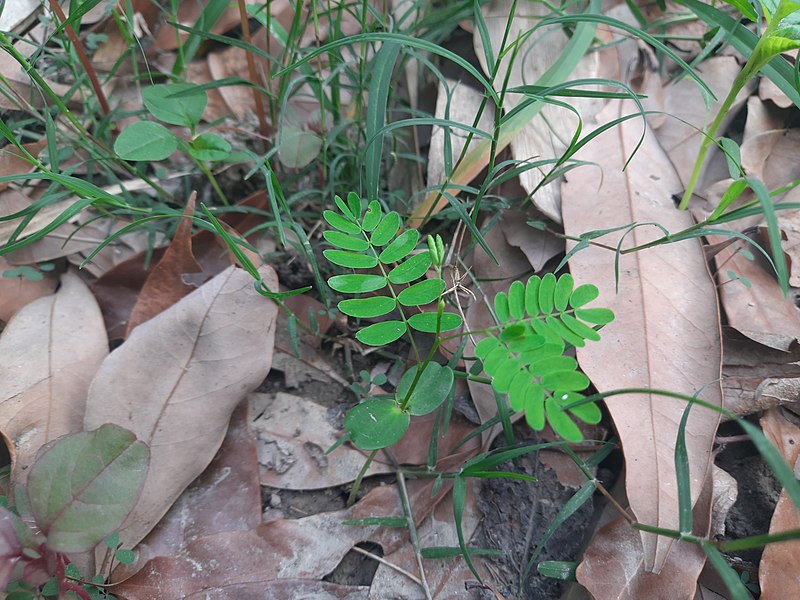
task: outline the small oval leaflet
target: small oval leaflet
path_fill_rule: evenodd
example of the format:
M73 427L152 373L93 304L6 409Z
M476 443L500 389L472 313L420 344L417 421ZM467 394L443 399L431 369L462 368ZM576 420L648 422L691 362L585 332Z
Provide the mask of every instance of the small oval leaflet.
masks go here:
M363 343L372 346L381 346L395 341L401 337L407 330L406 324L401 321L391 320L383 322L376 323L365 328L356 333L356 338Z
M370 318L385 315L392 311L396 306L396 302L393 298L377 296L375 297L352 299L344 300L338 303L338 309L346 315L361 318Z
M373 232L371 238L371 243L376 246L385 246L395 236L399 229L401 221L399 214L393 211L385 215Z
M410 414L401 410L395 401L386 399L369 399L350 410L345 417L345 427L350 439L355 446L363 450L376 450L390 446L400 440L408 428L410 421Z
M402 284L409 283L423 276L428 270L432 263L430 252L422 252L409 257L408 259L391 270L388 276L390 282L397 284Z
M356 224L346 219L334 211L326 210L323 213L323 217L328 224L342 232L350 234L359 234L361 231L360 227Z
M415 229L409 229L401 234L390 244L383 250L379 256L379 260L386 265L403 259L415 249L419 239L419 232Z
M328 281L329 286L336 291L343 293L363 293L380 290L387 285L387 281L385 277L377 275L357 274L345 274L331 277Z
M344 250L328 249L322 253L328 261L339 266L357 269L368 269L376 266L378 261L374 256Z
M398 301L405 306L418 306L428 304L437 300L445 289L445 284L443 280L437 278L422 281L411 286L398 294Z
M408 324L415 330L425 333L436 333L437 319L437 313L419 313L408 318ZM459 328L463 324L460 315L448 312L444 312L441 318L439 331L444 332L451 331Z
M366 240L343 233L339 231L327 230L322 233L325 240L340 249L359 252L369 249L369 244Z

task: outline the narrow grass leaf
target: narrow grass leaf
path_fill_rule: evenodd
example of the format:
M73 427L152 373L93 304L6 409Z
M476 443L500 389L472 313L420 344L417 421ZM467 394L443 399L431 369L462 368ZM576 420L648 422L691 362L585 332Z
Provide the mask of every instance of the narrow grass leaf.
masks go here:
M692 534L692 501L690 487L690 474L689 461L686 443L686 428L690 412L692 408L693 404L687 404L680 423L675 448L675 467L679 509L679 528L682 533Z
M752 600L752 597L738 575L717 548L708 543L703 543L702 547L708 558L711 564L717 572L731 595L729 600Z
M366 190L368 200L373 201L378 199L380 179L380 169L382 162L383 140L384 133L382 130L385 124L388 101L392 75L397 58L402 47L400 43L392 41L382 45L373 61L372 80L369 87L369 96L365 137L367 142L364 160Z
M466 482L463 476L456 476L453 481L452 497L453 501L453 510L457 536L460 550L462 555L471 571L479 581L482 581L472 561L467 547L463 530L463 521L466 493Z

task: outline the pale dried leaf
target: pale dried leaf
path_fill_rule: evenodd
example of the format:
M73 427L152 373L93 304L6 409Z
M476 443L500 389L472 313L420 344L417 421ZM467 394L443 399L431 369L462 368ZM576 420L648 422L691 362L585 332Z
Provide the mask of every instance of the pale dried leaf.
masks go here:
M451 79L446 79L439 82L436 103L435 118L446 119L472 127L484 95L474 88ZM428 155L427 186L440 186L449 175L445 168L445 132L443 127L433 126ZM465 145L469 132L456 128L451 128L449 132L451 148L450 164L452 168L456 163ZM488 133L492 132L494 117L493 107L488 102L481 115L477 128ZM473 149L481 138L474 136L468 149Z
M82 430L87 390L99 366L108 353L108 343L99 308L91 293L77 275L65 273L59 293L35 300L19 311L10 321L0 337L0 428L14 443L16 458L13 474L16 483L25 483L27 471L41 446L61 436Z
M714 539L721 539L725 534L725 525L727 516L730 510L737 500L738 494L738 484L736 479L724 470L714 465L712 470L713 488L713 496L711 510L711 537Z
M668 118L655 130L655 134L676 170L681 182L685 186L691 174L698 151L703 138L700 131L709 124L716 114L729 89L731 83L741 69L735 57L719 56L707 59L695 67L698 74L714 93L717 98L708 111L699 95L696 83L686 76L677 83L666 87L664 97L665 104L663 110L675 118ZM719 131L723 132L749 96L749 88L745 87L737 97ZM704 187L703 182L709 182L701 176L699 190ZM709 168L707 163L703 173Z
M789 108L794 106L793 101L787 97L785 93L768 77L762 76L759 81L758 96L761 100L770 101L780 108Z
M183 492L152 532L136 546L136 562L130 565L118 565L110 579L120 581L137 572L148 561L157 556L173 556L183 551L188 544L204 536L227 531L246 531L254 528L261 522L261 492L255 438L250 430L248 404L243 402L235 410L226 436L217 454L206 470Z
M13 268L6 260L4 256L0 256L0 321L7 322L16 312L29 303L39 298L53 293L58 283L58 276L51 272L43 273L43 278L36 282L22 276L10 277L4 277L3 273Z
M396 490L388 486L381 486L372 490L360 501L349 509L297 519L279 519L265 523L250 531L227 532L204 537L192 542L180 555L153 559L137 574L114 589L128 600L160 598L184 598L205 589L258 583L269 585L272 581L290 579L320 579L334 569L353 545L363 540L376 539L384 544L387 552L393 551L405 536L402 530L385 530L377 526L353 526L341 524L343 520L380 516L397 516L402 514Z
M590 593L595 600L690 600L694 598L698 579L706 559L705 552L697 545L682 541L675 541L673 550L669 553L659 573L650 572L641 537L628 521L619 516L596 532L584 554L583 560L576 571L577 579ZM709 479L693 511L693 534L700 536L708 535L712 485Z
M0 150L0 176L8 176L33 172L33 167L20 151L12 145L9 145ZM35 157L47 146L46 137L41 140L22 145L29 153ZM0 183L0 191L5 190L12 183L8 181L4 181ZM6 14L3 11L0 22ZM0 31L6 31L5 28L0 27Z
M779 129L783 129L786 125L790 117L790 111L778 108L772 103L763 101L762 99L755 95L748 98L747 103L747 116L743 136L743 140L747 140L762 132Z
M24 110L31 106L42 108L44 104L43 95L36 90L30 78L23 70L20 64L7 52L0 52L0 74L4 79L4 88L6 93L0 94L0 109L9 110ZM44 79L52 90L61 98L71 97L70 86ZM17 44L17 48L23 55L31 53L36 46L36 44Z
M35 21L41 5L40 0L13 0L15 1L5 3L0 11L0 31L9 32L16 34L21 32L25 29L27 25Z
M329 419L325 408L311 400L280 392L276 394L254 394L250 396L251 409L254 419L252 425L256 437L262 484L279 489L306 490L327 488L351 482L356 478L366 459L365 454L348 445L339 448L330 457L324 453L344 434ZM368 475L392 472L393 467L374 461Z
M579 363L599 391L631 387L672 390L691 395L703 390L702 399L715 404L722 404L720 385L721 351L717 297L698 240L690 240L620 256L618 291L615 280L614 253L593 245L572 256L569 266L577 282L596 284L600 290L599 304L615 311L616 320L602 330L602 341L578 350ZM682 187L664 152L649 134L624 173L621 169L641 136L641 123L627 120L590 144L578 157L598 164L603 170L589 167L570 172L563 190L565 232L576 237L587 231L613 228L636 222L656 222L673 232L693 225L689 214L675 210L671 197ZM631 507L638 521L671 529L678 528L678 505L673 451L686 402L645 393L610 397L606 402L626 451L626 486ZM710 472L712 443L720 416L716 412L696 407L689 416L686 432L692 499L695 503ZM659 572L673 543L650 534L642 534L647 569ZM622 250L657 239L662 232L653 226L636 227L622 242ZM610 103L601 123L634 111L631 101ZM615 247L623 234L618 231L602 238L603 242Z
M84 427L89 430L107 421L128 428L150 447L152 453L149 473L139 502L119 531L122 542L127 548L141 540L155 525L185 488L205 469L222 443L233 408L262 382L270 368L274 338L275 304L254 291L252 277L242 270L230 267L210 281L159 315L135 329L128 340L104 361L90 388ZM277 278L271 268L265 266L260 271L269 287L277 290Z
M525 212L514 210L505 210L499 225L509 245L519 248L527 258L535 273L541 271L547 262L564 251L565 242L549 232L534 228L527 224L527 221L536 221L538 216L534 211L530 210Z
M744 141L741 146L741 161L742 167L748 176L758 178L771 190L787 184L794 180L800 178L800 161L795 159L800 153L800 128L782 129L762 132ZM779 201L783 196L775 196L774 201Z
M762 600L775 600L800 596L800 580L797 575L800 571L800 541L794 540L766 546L759 565L759 582ZM796 415L774 408L765 413L760 422L765 435L779 450L789 465L795 468L800 457L800 427ZM786 492L782 490L770 524L769 534L774 534L793 529L800 529L800 512Z

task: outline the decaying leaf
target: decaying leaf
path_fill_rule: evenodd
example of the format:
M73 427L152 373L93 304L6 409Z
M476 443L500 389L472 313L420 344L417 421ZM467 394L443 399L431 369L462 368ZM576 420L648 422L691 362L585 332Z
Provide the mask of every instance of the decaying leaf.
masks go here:
M35 300L20 310L10 321L0 337L0 429L14 442L16 457L13 475L15 482L24 483L29 468L40 447L58 437L82 430L87 391L92 378L108 353L108 344L99 308L91 293L76 274L65 273L58 293Z
M231 267L171 307L134 330L129 339L104 361L90 388L84 425L88 429L107 422L118 424L132 431L151 448L152 455L150 472L140 501L120 530L120 540L128 547L140 541L155 525L182 492L209 464L223 440L232 411L239 402L262 382L270 368L276 312L274 303L259 295L253 288L252 277L242 270ZM271 268L264 266L260 271L269 288L277 289L277 280Z
M599 391L631 387L679 391L688 395L699 393L704 400L721 405L720 375L721 351L717 297L698 240L690 240L620 256L618 290L613 252L593 245L574 254L569 265L577 282L598 285L601 303L614 311L617 319L602 330L602 340L588 349L577 349L580 365ZM562 191L565 232L571 236L633 224L657 222L670 231L678 231L693 224L690 215L676 210L670 197L682 187L664 152L649 134L624 173L621 168L641 137L641 121L624 121L589 145L578 157L598 164L602 170L588 166L570 173ZM613 418L626 453L626 487L631 507L638 521L671 529L678 529L678 507L674 455L679 425L687 403L660 395L628 394L609 398L606 403ZM718 413L695 406L687 422L686 435L693 505L710 473L711 449L719 418ZM664 566L672 541L642 533L646 568L657 573ZM614 247L621 241L623 250L651 241L663 235L658 227L638 226L622 240L623 231L601 237L602 242ZM608 122L635 110L631 101L609 103L600 122Z
M759 567L759 583L761 590L761 598L765 600L775 600L800 596L800 581L797 576L800 571L800 541L793 540L769 545L764 550ZM777 407L766 412L760 422L765 435L776 446L790 466L798 473L797 464L800 457L800 419L796 414ZM782 490L771 521L769 533L774 534L793 529L800 529L800 512L786 492Z

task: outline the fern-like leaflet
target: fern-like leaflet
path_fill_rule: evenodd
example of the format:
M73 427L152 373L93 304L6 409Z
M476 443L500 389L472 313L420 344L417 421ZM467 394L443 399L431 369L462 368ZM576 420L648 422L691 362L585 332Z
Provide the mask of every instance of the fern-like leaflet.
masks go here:
M592 325L605 325L614 319L613 311L603 308L584 308L599 295L596 286L587 284L574 288L573 276L565 274L557 278L551 273L542 277L532 276L525 285L519 281L512 283L507 293L501 292L495 296L495 311L500 324L497 335L489 335L476 345L475 354L482 360L484 370L491 378L494 391L507 395L511 409L524 412L527 423L534 429L541 430L547 420L556 433L570 441L581 441L581 431L563 408L585 396L580 393L590 385L589 379L579 371L577 361L563 354L567 346L584 346L586 340L597 341L601 338ZM600 422L601 412L595 403L589 403L572 408L568 412L585 422L594 424Z
M397 309L400 317L368 325L357 332L356 338L366 345L381 346L397 340L410 329L427 333L436 333L454 330L461 326L462 320L458 314L442 311L426 312L419 307L438 301L445 290L445 283L441 277L422 279L432 266L432 256L428 249L415 254L420 235L416 229L408 229L398 234L401 223L400 215L394 211L384 214L379 203L372 200L365 209L359 194L349 193L346 202L336 195L335 202L340 212L325 210L322 216L334 230L326 230L322 236L335 248L325 250L323 254L332 264L368 273L355 273L332 276L328 281L329 286L337 292L360 296L338 302L338 309L346 315L359 318L372 318L384 316ZM381 295L361 296L365 294L377 292Z

